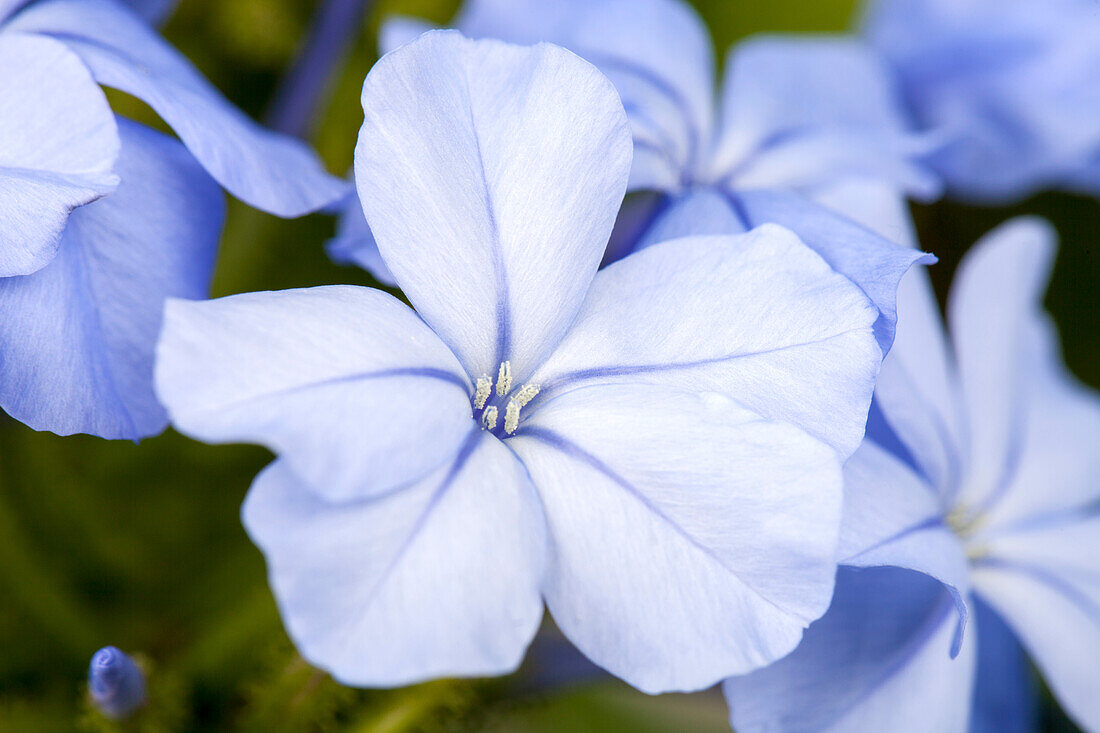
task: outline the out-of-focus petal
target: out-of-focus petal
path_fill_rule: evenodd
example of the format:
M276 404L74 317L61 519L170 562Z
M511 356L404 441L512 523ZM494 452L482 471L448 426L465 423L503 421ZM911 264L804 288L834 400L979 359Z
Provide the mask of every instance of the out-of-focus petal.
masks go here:
M1096 559L1100 553L1100 515L1095 511L1074 521L1067 521L1014 532L988 540L975 550L980 553L974 572L974 588L1006 622L1024 644L1061 705L1077 723L1087 730L1100 729L1100 698L1096 693L1096 661L1100 656L1100 575L1096 567Z
M1026 432L1026 403L1022 396L1032 375L1027 373L1026 342L1029 322L1039 316L1043 292L1053 263L1056 235L1052 227L1042 219L1021 218L1010 221L988 234L968 251L957 271L948 302L949 324L959 372L962 405L967 419L968 463L958 500L976 512L1000 493L1011 478L1020 457Z
M282 216L299 216L339 200L347 191L347 184L325 172L315 154L303 142L263 129L231 104L184 58L128 7L114 0L40 0L11 18L8 28L49 35L63 42L82 59L99 82L143 99L169 124L205 168L226 189L249 204Z
M975 664L974 642L967 641L960 656L952 660L947 652L955 627L950 596L937 581L922 574L896 568L840 568L832 606L823 618L811 625L797 650L772 666L725 682L723 687L731 708L731 724L738 731L858 733L885 730L913 733L966 732Z
M502 360L509 360L517 381L522 381L559 340L579 308L606 246L626 186L631 150L628 124L615 90L593 66L556 46L519 47L495 41L471 41L452 31L434 31L382 58L368 76L363 89L365 120L356 150L355 175L363 208L387 267L420 314L452 348L471 376L495 375Z
M419 19L400 16L390 16L383 21L380 28L378 44L380 54L385 54L415 40L424 33L434 29L434 25Z
M472 37L499 38L518 43L551 42L568 48L597 66L615 85L631 122L635 143L635 159L630 182L631 189L678 190L684 177L689 179L709 149L713 119L713 47L705 25L688 3L677 0L560 0L554 3L537 0L468 0L455 26Z
M120 147L114 118L103 94L78 57L53 39L6 32L0 39L0 164L0 277L29 274L45 266L55 255L71 211L112 191L119 179L112 171Z
M953 597L958 615L958 623L951 649L952 657L959 653L969 612L966 601L969 591L969 566L962 544L946 523L937 491L901 461L871 441L865 441L844 466L845 500L838 560L847 566L860 567L892 566L919 571L939 580Z
M176 7L178 0L125 0L132 8L148 21L153 24L160 24L165 20Z
M1017 396L1025 423L1011 475L986 504L976 531L978 538L1011 530L1016 527L1037 526L1072 519L1078 512L1100 506L1100 406L1100 396L1076 381L1062 362L1055 326L1048 317L1032 314L1023 326L1024 336L1020 355L1023 383Z
M1031 733L1039 728L1038 699L1026 655L1018 640L1001 618L977 596L972 602L977 626L978 659L969 733Z
M743 42L730 51L722 98L722 126L710 173L737 188L804 187L855 175L891 184L922 199L937 195L940 186L936 176L916 161L930 144L909 130L889 70L872 50L856 39L837 37L801 37L761 36Z
M500 441L474 428L456 457L418 483L382 497L334 506L318 499L281 460L271 465L257 478L243 508L244 526L268 559L270 581L290 635L307 660L333 674L341 683L359 686L397 686L442 676L487 676L510 672L517 666L543 615L539 588L546 556L545 526L538 501L521 464Z
M166 297L203 298L208 293L224 211L224 200L217 186L177 141L128 120L118 119L122 147L117 167L123 181L112 195L73 213L56 257L47 267L27 277L0 278L0 404L9 414L36 429L65 434L84 432L108 438L138 439L162 431L168 420L153 391L153 357Z
M336 235L326 243L326 250L331 259L338 263L358 266L366 270L379 282L388 286L396 286L396 281L382 258L373 235L363 213L362 207L357 196L351 196L345 204L338 218Z
M1081 0L1052 0L1040 4L1027 0L921 0L877 0L871 3L864 24L865 35L892 65L915 117L926 127L942 132L951 142L929 160L943 174L954 195L985 202L1010 200L1051 185L1072 185L1100 151L1100 78L1095 71L1100 65L1100 17L1093 3Z
M763 418L721 395L646 384L608 384L571 390L539 406L508 442L525 463L546 509L552 546L545 595L558 626L588 657L647 693L706 688L727 675L759 668L796 646L804 628L827 608L832 589L840 505L840 471L834 451L793 426Z
M669 385L689 391L715 391L729 396L770 420L789 422L835 447L844 458L853 453L862 438L873 382L881 356L871 331L878 312L860 291L784 228L768 224L742 236L691 237L663 243L625 258L601 271L569 334L532 380L543 388L537 399L586 384L629 381Z

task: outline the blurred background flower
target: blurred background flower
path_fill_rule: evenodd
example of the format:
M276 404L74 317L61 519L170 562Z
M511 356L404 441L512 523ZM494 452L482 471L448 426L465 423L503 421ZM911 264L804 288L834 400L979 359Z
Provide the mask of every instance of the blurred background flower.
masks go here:
M239 507L252 478L271 457L260 447L211 448L169 433L136 445L81 436L66 438L38 433L0 414L0 731L136 730L141 731L303 730L398 731L437 730L488 731L727 731L726 705L718 693L651 698L580 669L583 686L553 673L570 659L550 667L538 653L516 677L487 681L439 681L393 692L342 688L300 660L282 630L258 550L249 542L239 520ZM1067 365L1083 382L1100 387L1100 210L1095 199L1045 192L1009 207L978 207L948 202L914 206L922 248L941 257L930 273L941 300L962 253L984 233L1016 214L1042 214L1057 227L1062 241L1046 303L1061 331ZM182 0L162 31L234 104L263 120L322 3L318 0ZM213 294L340 283L375 285L364 271L331 263L322 245L335 231L334 218L320 214L286 222L231 200ZM354 26L349 49L317 97L321 103L303 131L333 173L348 171L362 115L359 99L363 79L375 59L379 21L390 13L420 17L442 24L455 15L456 0L377 0ZM718 59L737 39L762 31L837 31L851 27L858 0L775 0L765 3L693 0L713 36ZM92 653L109 642L147 658L147 704L125 722L112 722L90 707L82 687ZM154 113L133 97L108 91L113 109L168 133ZM1046 730L1074 730L1048 698L1041 716ZM530 681L553 680L552 696Z

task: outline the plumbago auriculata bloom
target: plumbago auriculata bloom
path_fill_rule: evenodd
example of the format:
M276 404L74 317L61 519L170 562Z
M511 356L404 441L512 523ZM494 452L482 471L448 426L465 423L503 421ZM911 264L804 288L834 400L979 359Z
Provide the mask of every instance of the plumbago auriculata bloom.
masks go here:
M1054 255L1054 231L1042 220L1020 219L1005 224L974 246L960 265L949 301L950 342L945 338L937 303L922 270L907 275L899 293L899 336L885 363L875 392L882 419L870 421L868 438L845 466L845 511L836 594L828 614L810 627L800 648L772 667L726 682L734 727L740 731L1031 731L1037 727L1037 698L1026 659L1025 649L1066 711L1086 730L1100 729L1100 701L1095 694L1096 661L1100 654L1100 574L1096 560L1100 529L1100 397L1078 384L1062 365L1053 326L1041 309L1043 287Z
M279 456L257 479L243 508L246 528L268 557L270 578L289 632L307 659L350 684L388 687L436 676L497 674L515 669L541 621L544 601L567 636L594 661L644 691L704 689L732 673L759 668L794 649L806 625L826 610L832 590L841 497L840 464L859 444L881 353L872 330L879 313L864 294L788 231L771 225L740 236L695 237L652 247L596 273L630 175L631 147L629 124L615 89L593 66L555 45L522 47L435 31L384 57L366 78L356 167L359 195L386 264L414 309L376 289L337 287L240 295L204 303L171 301L158 351L157 390L178 429L206 441L259 441Z

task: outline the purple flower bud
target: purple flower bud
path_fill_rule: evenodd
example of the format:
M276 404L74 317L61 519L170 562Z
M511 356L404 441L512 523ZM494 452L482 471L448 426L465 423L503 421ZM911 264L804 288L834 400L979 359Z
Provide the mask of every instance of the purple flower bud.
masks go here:
M124 719L145 702L145 686L143 673L130 657L114 646L107 646L93 654L88 673L88 686L90 695L97 708L105 715L113 719Z

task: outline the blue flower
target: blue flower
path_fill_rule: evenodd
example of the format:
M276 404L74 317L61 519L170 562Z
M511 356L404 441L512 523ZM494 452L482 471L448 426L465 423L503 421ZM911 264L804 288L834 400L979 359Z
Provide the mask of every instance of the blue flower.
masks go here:
M332 203L346 192L340 182L324 172L312 151L300 141L264 130L225 100L186 59L165 42L140 16L119 0L33 0L0 22L0 35L56 39L82 60L98 83L124 91L146 102L175 132L208 173L233 194L251 205L282 216L299 216Z
M757 37L732 50L720 99L715 102L713 49L706 27L687 4L678 0L571 0L550 3L537 0L468 0L453 25L467 35L524 43L548 41L570 49L598 67L616 85L631 123L635 151L629 189L661 192L657 204L640 208L640 225L626 228L649 233L637 242L630 236L609 255L610 260L656 242L688 235L741 233L768 221L788 227L836 269L861 287L883 314L876 330L883 351L887 351L895 330L894 292L901 275L915 262L932 260L868 231L841 214L859 213L869 183L927 198L939 192L938 179L915 160L932 143L906 129L906 118L895 102L891 78L872 51L854 39L811 37ZM392 284L379 264L369 232L353 201L348 203L340 237L330 245L330 254L338 261L366 266L380 281ZM397 47L426 29L425 23L397 18L383 26L382 49Z
M926 730L1033 731L1035 700L1021 642L1068 713L1085 729L1100 728L1100 670L1100 570L1097 540L1100 536L1100 398L1073 381L1061 363L1052 326L1040 309L1042 290L1054 252L1054 233L1042 220L1022 219L1008 223L977 244L960 266L949 304L951 346L944 340L934 297L923 272L914 271L901 283L899 336L883 367L874 397L884 419L868 426L870 437L845 466L845 504L836 595L830 611L809 629L798 651L771 667L725 683L736 730ZM969 614L969 632L959 636Z
M160 432L168 421L151 388L153 349L166 296L201 298L207 293L224 212L222 197L211 177L248 202L278 214L295 216L340 198L345 186L322 170L312 153L301 143L260 129L225 100L137 14L115 0L19 0L0 4L0 245L0 408L33 428L63 434L85 432L108 438L136 439ZM177 132L184 144L112 115L99 84L115 87L146 100ZM165 3L142 3L142 11L166 10Z
M262 442L279 456L256 480L243 509L244 525L268 558L270 579L290 634L306 658L348 684L385 687L443 675L490 675L513 670L539 625L545 601L563 632L592 660L646 692L705 688L733 671L754 669L790 651L831 598L840 505L840 461L858 446L880 354L871 330L877 313L863 294L788 231L770 225L741 236L691 238L650 248L596 272L630 174L630 128L615 90L595 68L556 46L519 47L437 31L384 57L367 76L355 170L361 200L388 267L416 311L381 291L343 286L240 295L202 303L170 301L158 352L156 387L178 429L207 442Z
M870 3L864 25L865 35L892 65L910 108L922 126L950 139L950 143L929 158L956 196L981 201L1007 201L1053 185L1100 194L1100 14L1093 0L876 0Z
M108 646L101 649L94 654L90 663L88 673L88 692L95 706L105 715L113 719L124 719L145 702L145 684L142 672L130 657L115 647Z

